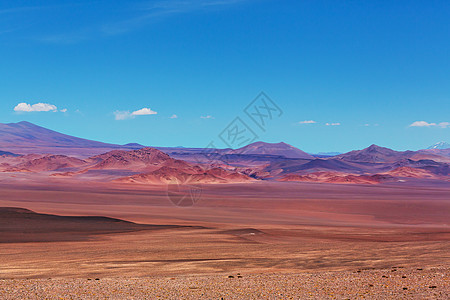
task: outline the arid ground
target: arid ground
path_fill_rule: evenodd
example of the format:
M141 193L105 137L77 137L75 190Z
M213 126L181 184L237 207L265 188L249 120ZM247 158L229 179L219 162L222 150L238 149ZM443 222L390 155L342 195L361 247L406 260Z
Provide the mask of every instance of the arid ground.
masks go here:
M95 225L80 227L76 235L72 231L65 234L61 226L42 225L43 240L30 241L26 231L15 226L17 234L10 238L3 232L0 247L0 285L12 283L25 284L19 280L52 278L57 280L121 278L163 278L175 276L187 280L193 276L211 276L218 279L229 276L264 276L256 274L283 274L292 280L294 274L342 274L372 274L393 268L404 268L417 275L417 269L431 270L439 267L445 280L439 282L441 295L448 295L448 273L450 262L450 187L445 183L438 184L422 181L407 184L361 185L341 185L318 183L256 183L225 185L201 185L201 197L192 207L179 207L170 202L165 186L154 186L101 183L71 183L67 185L64 180L53 179L44 184L39 180L20 183L17 177L11 183L6 177L0 185L0 207L19 207L42 213L66 216L103 216L130 221L141 224L162 225L145 227L134 224L132 229L125 227L112 232L101 232ZM45 235L45 231L60 233Z

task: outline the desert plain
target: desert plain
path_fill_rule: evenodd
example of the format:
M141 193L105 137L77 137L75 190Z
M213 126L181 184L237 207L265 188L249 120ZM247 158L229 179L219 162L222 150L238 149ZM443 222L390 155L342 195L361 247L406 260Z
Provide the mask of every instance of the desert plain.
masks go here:
M237 184L204 184L196 186L195 203L185 206L176 206L169 185L140 185L121 183L77 181L72 178L55 178L39 175L3 173L0 183L0 205L4 222L12 222L0 230L0 298L116 298L221 299L350 298L361 297L381 299L390 298L427 298L448 299L450 295L450 187L448 182L421 179L376 185L336 184L300 182L257 182ZM54 216L113 217L114 227L107 225L111 220L93 218L78 222L62 217L54 224ZM47 215L33 219L33 212ZM20 208L33 211L15 210L11 208ZM134 223L120 222L116 218Z

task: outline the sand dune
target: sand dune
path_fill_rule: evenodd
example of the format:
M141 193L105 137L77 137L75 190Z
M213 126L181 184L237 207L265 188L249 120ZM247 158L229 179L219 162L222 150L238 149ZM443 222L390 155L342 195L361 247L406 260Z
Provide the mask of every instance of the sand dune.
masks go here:
M94 235L105 234L129 232L143 230L149 230L175 228L179 228L179 226L151 225L138 224L118 219L98 216L60 216L49 214L40 214L27 209L11 207L0 207L0 243L38 242L67 241L85 240L90 238Z

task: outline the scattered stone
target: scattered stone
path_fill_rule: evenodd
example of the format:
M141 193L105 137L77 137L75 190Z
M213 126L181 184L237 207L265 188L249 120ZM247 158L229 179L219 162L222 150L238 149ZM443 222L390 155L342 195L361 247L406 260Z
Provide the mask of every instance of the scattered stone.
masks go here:
M428 267L421 271L416 270L416 267L406 267L396 275L386 275L390 269L381 269L373 270L361 269L362 273L358 274L355 269L348 271L324 272L320 271L295 274L254 274L246 272L245 281L226 280L230 276L235 279L240 277L237 273L217 275L203 275L199 274L183 275L172 277L167 276L139 277L134 278L126 277L105 277L96 284L85 283L88 279L95 280L95 278L59 278L50 280L46 278L25 280L19 279L4 280L0 279L0 299L59 299L63 298L86 299L228 299L348 299L450 299L450 287L447 283L450 276L450 267ZM405 276L409 280L397 280ZM177 280L168 280L173 278Z

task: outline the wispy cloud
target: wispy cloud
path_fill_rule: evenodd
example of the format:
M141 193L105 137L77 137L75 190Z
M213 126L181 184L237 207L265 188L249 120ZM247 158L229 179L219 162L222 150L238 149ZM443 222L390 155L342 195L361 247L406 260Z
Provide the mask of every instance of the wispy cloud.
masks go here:
M424 121L416 121L409 125L409 127L437 127L446 128L450 127L450 122L443 122L437 123L431 122L431 123Z
M199 118L206 119L214 119L214 117L210 115L205 115L207 116L202 116Z
M17 112L47 112L52 111L54 112L58 110L56 106L52 104L44 103L29 104L24 102L18 104L14 107L14 111Z
M149 108L143 108L132 112L128 111L121 111L117 110L114 112L115 120L123 120L132 119L136 117L136 116L151 115L155 115L158 113Z
M12 7L4 9L0 9L0 15L9 14L20 13L25 11L29 11L41 9L43 7L37 6L26 6L22 7Z
M241 3L247 2L251 0L230 0L226 1L218 0L184 0L180 1L154 1L142 3L134 9L139 13L134 17L118 22L106 24L102 25L102 32L107 35L113 35L125 33L146 25L150 23L160 21L168 17L200 11L206 11L223 8Z
M125 2L118 15L116 10L113 17L108 20L100 21L93 19L83 27L78 28L67 32L49 32L33 38L37 41L55 44L73 44L93 39L123 34L130 32L157 22L161 22L170 17L197 12L207 12L222 9L243 3L257 0L176 0L172 1L166 0L161 0L157 1L144 1L137 4L130 4ZM25 7L5 10L5 12L13 12L23 10L29 10L47 8L51 8L52 6L42 7ZM88 5L89 2L66 4L63 6ZM107 12L105 7L105 15L113 12Z
M59 44L66 45L75 44L81 42L90 38L91 33L87 31L82 31L84 32L76 32L61 34L55 34L47 35L35 38L35 40L40 42L54 44Z
M169 118L172 119L176 119L179 117L175 114L174 114Z
M342 124L338 122L334 122L336 123L327 123L324 125L329 126L339 126Z
M316 121L312 120L304 120L306 121L301 121L297 123L299 124L313 124L318 123Z

